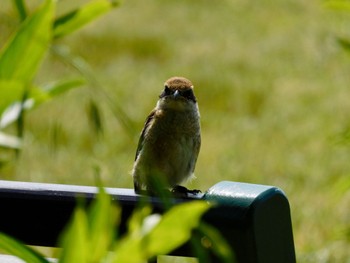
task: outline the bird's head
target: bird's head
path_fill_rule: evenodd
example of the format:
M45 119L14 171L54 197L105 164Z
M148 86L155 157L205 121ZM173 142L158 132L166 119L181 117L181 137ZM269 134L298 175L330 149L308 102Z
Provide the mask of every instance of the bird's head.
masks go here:
M158 107L164 109L168 108L169 109L186 110L186 109L190 110L197 106L197 101L193 89L193 85L190 80L182 77L173 77L169 79L164 83L164 88L163 92L159 95Z

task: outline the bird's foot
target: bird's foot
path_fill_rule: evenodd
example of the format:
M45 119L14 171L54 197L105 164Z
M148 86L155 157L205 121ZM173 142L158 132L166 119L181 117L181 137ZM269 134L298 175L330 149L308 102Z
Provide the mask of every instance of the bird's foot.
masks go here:
M197 195L202 192L200 190L196 189L191 190L186 188L186 187L178 185L176 185L171 191L175 196L179 195L180 196L186 197L189 195L187 194Z
M172 195L173 197L186 198L190 196L194 196L198 197L198 196L201 192L201 190L195 189L188 189L183 186L177 185L169 191L168 189L162 189L162 191L155 191L151 189L135 189L135 193L140 195L144 195L154 197L165 196L169 197Z

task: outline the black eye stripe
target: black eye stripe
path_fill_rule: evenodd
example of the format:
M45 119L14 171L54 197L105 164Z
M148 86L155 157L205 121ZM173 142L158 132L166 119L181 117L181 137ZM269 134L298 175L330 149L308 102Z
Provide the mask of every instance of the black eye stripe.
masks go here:
M173 93L173 89L172 91L169 87L165 86L164 93L167 95L169 95Z
M186 91L182 91L181 94L182 96L187 97L192 97L193 95L193 94L192 90L184 90Z
M172 94L174 92L167 86L165 86L163 91L160 95L159 98L163 98L164 97Z
M185 90L178 90L181 96L185 98L194 102L196 102L196 97L195 97L192 89L187 89ZM160 95L159 98L161 98L174 94L175 90L174 89L170 89L166 84L163 91Z
M183 91L182 90L181 95L186 98L195 102L196 102L196 98L195 97L192 89L187 90Z

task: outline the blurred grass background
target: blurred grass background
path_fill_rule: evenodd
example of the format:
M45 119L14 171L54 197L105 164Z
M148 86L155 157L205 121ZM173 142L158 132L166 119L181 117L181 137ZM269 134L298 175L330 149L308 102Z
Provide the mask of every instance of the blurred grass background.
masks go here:
M84 59L92 68L91 76L94 84L71 91L27 114L24 148L19 158L0 169L1 179L85 185L94 185L96 169L100 171L104 185L111 187L133 187L130 175L139 135L146 117L154 106L167 78L177 75L189 78L194 84L201 112L202 146L196 170L197 179L187 185L204 191L219 181L228 180L278 186L285 191L290 201L298 262L349 262L350 224L350 157L349 136L350 122L349 83L350 57L337 41L337 37L350 36L350 13L325 9L324 1L278 0L249 1L237 0L215 2L207 0L187 1L135 1L131 0L78 32L57 42L57 49L63 43L70 48L69 52ZM47 57L36 81L41 83L78 74L75 69L52 52ZM2 1L0 11L0 44L4 43L19 22L8 0ZM88 1L59 1L57 13L63 13ZM96 131L92 115L95 105L102 116L100 130ZM118 109L110 105L121 107L131 122L127 130L120 120ZM0 150L1 156L10 156L11 152ZM31 1L33 8L41 1Z

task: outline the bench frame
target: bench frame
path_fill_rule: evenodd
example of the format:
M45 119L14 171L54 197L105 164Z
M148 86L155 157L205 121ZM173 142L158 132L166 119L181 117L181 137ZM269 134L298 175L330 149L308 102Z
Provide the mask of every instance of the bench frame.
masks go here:
M178 203L200 199L215 204L204 216L202 220L219 230L233 250L238 262L259 263L267 262L272 263L283 262L292 263L296 262L289 202L282 190L272 186L223 181L213 186L202 195L184 199L174 199L173 202ZM76 205L78 196L84 197L88 202L94 199L98 190L97 187L5 181L0 181L0 231L10 235L29 245L53 247L57 245L57 240L60 233L69 220ZM122 217L119 231L124 232L126 228L126 222L139 202L140 196L135 194L133 189L106 188L107 192L115 199L122 208ZM195 256L187 244L172 253L171 255L191 257ZM161 200L157 198L151 198L151 204L157 209L161 210L162 204Z

